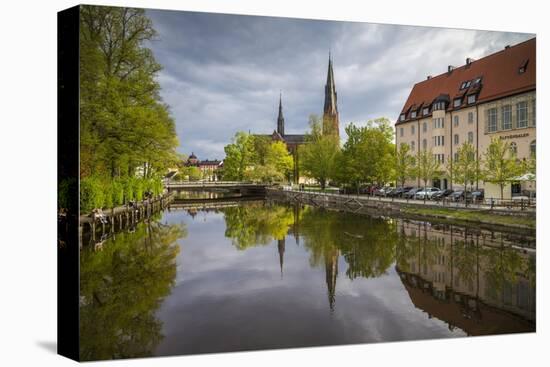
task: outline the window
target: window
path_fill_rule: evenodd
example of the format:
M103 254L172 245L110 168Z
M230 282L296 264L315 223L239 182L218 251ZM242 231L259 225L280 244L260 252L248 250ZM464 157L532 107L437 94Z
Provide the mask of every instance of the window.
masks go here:
M461 90L466 88L466 82L463 82L460 87L460 91Z
M456 116L455 114L453 121L454 119L453 123L454 121L454 127L458 127L459 125L459 116Z
M444 118L434 118L433 121L434 129L444 128Z
M415 149L415 142L413 141L412 140L410 145L411 147L411 151L413 151L414 153Z
M422 144L423 149L426 150L427 148L427 139L423 139Z
M468 104L472 104L476 102L476 96L474 93L473 95L469 95L467 98L467 102Z
M511 142L509 147L511 152L513 153L511 154L517 155L517 144L515 142Z
M473 112L469 112L468 115L468 123L471 124L474 122L474 117Z
M445 102L441 101L440 102L436 102L434 105L433 109L436 110L444 110L445 108Z
M416 118L417 114L417 112L416 111L412 111L411 114L411 118Z
M411 128L411 134L414 135L415 133L415 125L412 125Z
M518 69L518 73L521 74L525 73L529 60L527 59L528 60L524 60L520 65Z
M474 136L473 132L468 132L468 143L473 144L474 140Z
M459 144L459 136L460 135L456 134L454 136L454 144L457 145Z
M512 106L510 105L506 105L502 107L502 128L503 130L512 129Z
M477 78L473 81L474 86L475 85L477 85L481 83L482 78L481 77L479 77Z
M467 81L465 87L465 88L469 88L471 84L471 81Z
M487 110L488 115L487 124L487 131L489 132L493 132L497 131L497 109L495 108L491 108Z
M454 161L458 161L459 157L459 156L458 152L455 152L454 155Z
M528 102L524 101L523 102L519 102L517 105L517 127L520 128L527 127L528 121L528 116L527 103Z
M443 146L444 144L444 136L434 136L434 146Z
M425 107L424 109L423 107L423 114L424 116L429 114L429 107Z
M536 155L536 140L533 140L530 144L530 153L531 157L535 157Z
M400 129L400 137L403 137L404 135L404 129L402 126Z
M453 107L459 107L462 103L462 98L455 98L453 102Z
M425 121L423 124L423 132L427 132L427 124Z
M400 117L400 121L404 121L405 119L405 114L401 114Z

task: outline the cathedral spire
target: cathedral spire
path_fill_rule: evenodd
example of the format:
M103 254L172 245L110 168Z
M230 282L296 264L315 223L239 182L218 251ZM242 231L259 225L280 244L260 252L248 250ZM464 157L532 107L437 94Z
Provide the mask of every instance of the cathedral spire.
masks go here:
M277 125L277 131L280 135L284 137L284 119L282 109L282 92L280 92L279 110L278 114Z
M325 97L323 119L323 134L333 134L339 137L339 120L337 104L337 94L335 86L333 67L331 54L329 50L329 59L328 66L327 79L325 87Z

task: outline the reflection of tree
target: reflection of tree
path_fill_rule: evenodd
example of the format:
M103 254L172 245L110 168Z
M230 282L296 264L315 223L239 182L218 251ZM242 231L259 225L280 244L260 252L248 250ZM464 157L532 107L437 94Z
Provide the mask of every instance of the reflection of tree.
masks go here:
M82 360L140 357L151 355L152 351L161 339L161 324L154 315L163 298L168 295L174 283L176 272L176 256L180 250L175 241L185 235L185 230L179 225L163 225L157 222L139 223L134 232L117 234L103 245L102 251L96 252L86 249L81 252L80 261L80 293L81 297L80 316L80 355Z
M517 274L525 273L528 269L528 261L525 261L520 255L518 251L510 247L501 246L496 248L490 247L484 248L482 254L485 260L485 275L487 279L487 283L493 297L502 292L505 286L509 286L517 283Z
M240 250L259 245L266 245L275 239L283 239L286 235L290 227L294 222L294 218L292 208L288 206L276 205L272 205L264 203L250 203L249 205L245 205L223 209L226 225L225 236L232 239L233 244Z
M348 265L346 275L351 279L359 277L375 277L385 273L395 258L395 246L397 238L393 223L365 216L360 216L352 214L317 210L306 210L301 221L301 230L305 238L305 244L311 253L311 265L318 265L324 259L330 258L335 249L342 254Z

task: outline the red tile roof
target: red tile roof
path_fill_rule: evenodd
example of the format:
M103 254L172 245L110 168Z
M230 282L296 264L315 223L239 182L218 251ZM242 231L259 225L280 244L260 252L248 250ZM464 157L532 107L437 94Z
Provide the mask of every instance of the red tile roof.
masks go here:
M452 104L453 99L462 95L479 93L477 99L477 103L487 102L496 99L536 89L536 37L477 60L468 65L464 65L453 70L415 84L401 112L407 114L405 121L411 120L409 113L410 107L429 106L439 95L448 95L450 99L448 110L453 109ZM467 89L460 90L461 83L471 81L482 76L481 86L472 85ZM524 73L519 74L519 68L527 63ZM421 111L419 111L417 119L422 117ZM465 106L465 100L461 106ZM396 125L400 123L399 118Z

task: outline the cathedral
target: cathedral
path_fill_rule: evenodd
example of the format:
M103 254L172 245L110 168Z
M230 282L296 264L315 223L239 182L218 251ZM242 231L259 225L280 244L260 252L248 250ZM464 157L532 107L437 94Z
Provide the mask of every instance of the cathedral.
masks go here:
M329 59L327 75L327 81L325 87L325 97L322 124L322 130L323 134L332 134L339 137L339 118L337 104L337 96L332 63L332 59L329 52ZM282 95L280 95L277 122L277 128L270 136L273 141L281 141L285 143L289 152L292 154L294 161L292 180L294 183L298 183L300 178L299 165L299 146L306 143L306 134L285 134L285 122L283 114L282 101Z

